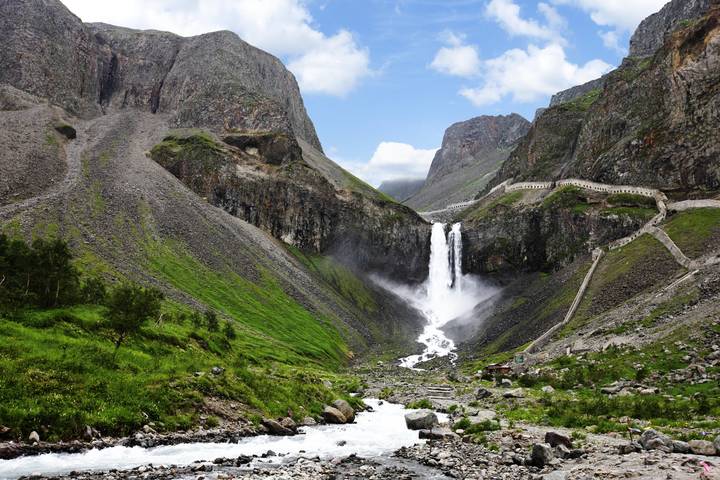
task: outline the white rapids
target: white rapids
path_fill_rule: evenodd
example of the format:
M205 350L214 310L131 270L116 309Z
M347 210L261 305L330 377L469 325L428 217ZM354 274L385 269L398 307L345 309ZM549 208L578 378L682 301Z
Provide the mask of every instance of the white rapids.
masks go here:
M384 281L378 280L381 285L397 294L421 311L427 319L427 324L417 341L426 347L421 354L411 355L400 360L400 365L407 368L416 368L417 364L434 358L450 356L454 360L455 343L442 332L442 327L453 320L470 314L475 306L491 297L498 292L496 288L483 284L478 278L462 274L462 235L460 223L454 224L446 237L445 224L435 223L432 229L428 280L417 289Z
M413 411L405 409L402 405L393 404L372 399L365 399L366 403L374 408L374 412L359 413L354 424L321 426L304 429L305 434L287 437L267 436L249 437L236 444L228 443L192 443L146 449L139 447L114 447L77 454L47 454L8 460L0 460L0 480L10 480L32 475L61 475L76 471L106 471L112 469L130 469L147 464L185 466L197 461L210 461L219 457L236 457L242 455L260 455L270 450L283 455L255 461L279 463L286 459L301 456L309 458L318 456L324 459L347 456L353 453L365 458L376 457L390 453L404 446L410 446L424 441L418 439L418 433L406 428L404 414ZM447 421L447 416L438 415L441 421Z

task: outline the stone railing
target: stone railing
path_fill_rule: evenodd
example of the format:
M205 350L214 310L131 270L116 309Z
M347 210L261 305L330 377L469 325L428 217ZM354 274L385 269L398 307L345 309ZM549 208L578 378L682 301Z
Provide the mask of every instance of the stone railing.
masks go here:
M632 194L644 196L657 199L668 200L660 190L656 189L636 186L604 184L580 179L565 179L555 182L557 187L569 185L589 190L612 194Z
M562 322L555 325L534 341L525 349L524 353L532 353L540 348L558 331L570 322L577 310L581 302L600 261L605 256L605 251L599 248L593 251L593 262L590 268L586 274L580 287L573 301Z
M555 182L520 182L512 184L506 186L504 192L510 192L522 190L543 190L550 189L554 188Z

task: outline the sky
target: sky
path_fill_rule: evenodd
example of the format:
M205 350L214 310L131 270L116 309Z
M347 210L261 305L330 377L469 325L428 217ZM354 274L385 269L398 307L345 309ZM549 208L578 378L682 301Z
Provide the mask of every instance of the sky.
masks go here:
M449 125L480 115L519 113L531 121L537 108L547 105L552 94L598 77L618 65L627 52L629 37L642 19L659 10L667 0L193 0L125 0L121 2L90 0L62 0L65 5L85 22L99 21L133 28L165 30L187 36L223 29L234 31L246 41L279 57L297 78L307 108L327 155L376 187L384 180L424 177Z

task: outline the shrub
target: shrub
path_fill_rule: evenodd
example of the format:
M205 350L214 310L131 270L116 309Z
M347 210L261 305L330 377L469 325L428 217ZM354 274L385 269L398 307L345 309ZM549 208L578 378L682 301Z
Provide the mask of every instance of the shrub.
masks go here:
M216 313L212 310L206 310L205 314L205 318L206 324L208 331L213 332L218 331L219 327L219 321Z
M227 321L226 321L223 328L223 333L226 339L228 340L232 340L236 338L237 336L235 329L231 322Z
M432 409L433 407L432 402L428 399L423 399L408 403L405 408L412 409Z

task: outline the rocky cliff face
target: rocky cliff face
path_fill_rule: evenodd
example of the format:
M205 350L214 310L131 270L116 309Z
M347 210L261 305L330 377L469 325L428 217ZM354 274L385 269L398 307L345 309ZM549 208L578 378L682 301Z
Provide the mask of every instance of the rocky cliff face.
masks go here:
M295 80L278 59L244 42L231 32L218 32L187 38L164 32L133 30L101 24L84 24L57 0L9 0L0 2L0 41L5 46L0 53L0 82L48 99L74 114L92 116L107 108L139 108L151 112L173 113L175 125L231 130L247 130L254 129L280 131L303 138L317 148L321 147L313 126L307 115Z
M579 177L607 183L645 185L684 195L699 191L720 189L720 147L714 138L720 124L720 9L716 5L705 17L682 27L667 37L663 47L651 58L627 58L618 69L607 76L604 88L592 90L580 98L548 109L539 116L528 134L503 166L494 183L510 178L547 180L565 177Z
M701 17L706 14L712 4L712 0L673 0L668 3L657 13L645 19L637 28L630 40L630 56L645 56L652 55L663 45L666 35L689 21Z
M510 278L522 272L551 271L564 267L596 248L633 233L647 221L647 217L634 216L620 210L608 209L601 196L586 194L573 191L552 196L556 201L549 200L532 205L498 203L491 206L480 215L466 212L463 224L464 267L468 272L501 278ZM647 216L651 217L653 213L649 211Z
M519 139L527 133L531 123L519 115L512 114L505 116L482 116L454 124L445 133L441 149L437 153L431 165L425 184L420 191L407 200L407 204L419 210L430 210L470 199L488 183L493 174L506 158Z
M171 135L152 150L151 157L210 203L268 232L287 243L307 252L328 254L360 269L380 272L399 279L420 281L426 277L429 252L429 227L408 208L377 196L373 197L351 187L339 188L304 158L303 148L292 138L279 134L227 134L220 143L205 134ZM308 151L308 156L322 154ZM313 148L305 144L305 150Z

